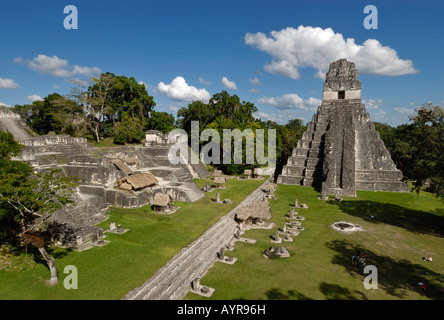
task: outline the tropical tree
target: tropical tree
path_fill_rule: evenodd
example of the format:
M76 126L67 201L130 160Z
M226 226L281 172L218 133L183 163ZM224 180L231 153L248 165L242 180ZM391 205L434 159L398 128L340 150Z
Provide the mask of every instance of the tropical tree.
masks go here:
M38 235L38 228L50 214L64 205L73 202L72 193L77 184L76 179L64 176L60 170L52 169L42 172L35 172L29 163L20 161L12 160L11 157L19 155L22 147L13 137L12 133L4 133L0 131L0 201L1 241L13 242L19 244L24 240L36 246L47 262L51 272L50 284L54 284L58 281L55 261L46 251L43 238Z

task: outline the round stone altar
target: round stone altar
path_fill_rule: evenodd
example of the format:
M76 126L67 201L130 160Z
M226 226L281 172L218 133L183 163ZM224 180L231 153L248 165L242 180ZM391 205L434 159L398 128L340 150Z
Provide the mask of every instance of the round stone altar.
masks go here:
M336 222L331 225L332 228L337 231L346 233L358 231L363 231L362 227L360 225L347 222L343 221L339 221L341 222Z

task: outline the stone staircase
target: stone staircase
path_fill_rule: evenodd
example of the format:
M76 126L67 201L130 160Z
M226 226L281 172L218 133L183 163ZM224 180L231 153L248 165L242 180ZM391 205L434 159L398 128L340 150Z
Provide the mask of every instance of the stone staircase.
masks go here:
M186 184L182 183L181 186L182 186L182 190L185 192L190 202L194 202L199 200L205 196L205 193L201 190L199 188L196 184L192 183L188 183Z
M270 182L267 181L246 197L243 201L203 234L201 237L196 240L174 257L150 279L146 283L127 294L124 298L126 300L178 300L183 299L189 290L191 282L196 278L201 278L217 260L217 252L231 242L237 229L237 224L234 219L237 211L243 206L255 200L261 200L264 194L261 189Z

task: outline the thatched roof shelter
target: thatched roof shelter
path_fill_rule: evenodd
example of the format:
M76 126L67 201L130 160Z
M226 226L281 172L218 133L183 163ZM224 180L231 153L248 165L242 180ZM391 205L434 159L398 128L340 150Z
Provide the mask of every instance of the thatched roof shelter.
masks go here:
M145 172L146 173L141 173L130 175L132 176L125 177L121 179L116 182L118 186L126 190L128 190L128 184L131 185L132 189L134 190L138 190L146 187L150 187L158 183L159 182L152 174Z
M261 190L265 192L271 193L275 191L276 189L276 185L272 184L268 184L264 186L264 188L263 186Z
M253 201L253 202L240 208L236 214L236 218L241 221L245 221L249 219L253 219L268 220L271 218L271 209L270 204L266 201Z
M133 174L133 171L128 167L126 163L119 159L111 159L110 161L120 170L124 172L125 174L129 175Z
M154 206L163 207L167 207L170 203L171 198L170 197L168 194L160 193L156 193L153 200L153 204Z

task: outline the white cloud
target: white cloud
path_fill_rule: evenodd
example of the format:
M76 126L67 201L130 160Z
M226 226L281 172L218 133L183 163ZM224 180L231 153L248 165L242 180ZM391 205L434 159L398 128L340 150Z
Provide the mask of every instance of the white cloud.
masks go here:
M415 110L410 108L402 107L395 107L394 110L399 113L405 115L410 115L415 113Z
M77 85L81 87L86 87L88 85L88 81L82 79L76 78L71 78L73 79L69 79L69 83L70 82Z
M164 82L160 82L157 87L157 90L162 94L166 96L171 99L178 101L189 101L198 100L206 102L210 100L210 95L208 91L204 89L197 89L196 87L188 85L183 77L178 76L169 84L165 84Z
M203 78L199 76L199 83L207 85L210 85L211 83L212 82L208 81Z
M225 88L234 90L238 90L237 86L236 86L235 82L229 80L225 77L224 76L221 80L223 85L224 85Z
M93 74L98 74L102 71L96 67L88 67L76 65L70 66L67 59L61 59L54 55L52 57L40 54L32 60L25 60L21 57L18 57L13 60L15 64L16 63L27 65L31 69L40 73L60 77L85 76L89 76Z
M379 111L375 113L372 113L371 117L375 120L383 120L385 118L386 114L386 112L382 110Z
M283 118L275 114L271 114L264 112L259 111L257 112L256 112L252 115L256 118L259 118L265 121L269 120L274 122L281 123L283 122Z
M322 100L320 99L315 98L311 97L307 100L305 100L305 104L315 107L319 106L322 102Z
M256 88L252 88L248 91L255 93L256 93L261 91Z
M38 95L29 95L31 96L27 96L27 98L26 98L29 102L38 101L43 101L43 98Z
M150 85L145 83L146 82L140 81L137 83L140 85L144 85L146 90L150 89L152 87Z
M298 119L305 120L305 118L304 117L300 117L296 111L294 110L285 110L282 114L282 112L277 114L275 113L272 114L260 111L254 113L253 115L255 118L259 118L264 121L265 121L269 120L277 123L282 125L287 124L289 120L294 119Z
M61 87L59 85L55 84L52 86L54 89L58 89Z
M315 111L317 106L321 104L321 100L311 97L307 100L303 99L296 94L291 93L289 94L285 94L279 97L269 97L265 96L256 101L257 103L272 106L276 108L285 110L286 109L291 109L295 108L305 110L310 110Z
M176 106L171 105L170 107L169 105L169 110L175 112L176 112L180 109Z
M270 33L270 37L261 32L245 34L245 43L271 55L272 60L264 66L265 70L273 74L280 74L295 79L301 78L298 68L311 67L317 70L316 77L324 78L330 63L341 58L345 58L355 63L360 73L365 74L398 76L399 75L416 73L419 71L414 68L411 60L400 59L396 51L388 46L383 46L378 40L368 39L362 44L356 44L353 38L344 39L342 34L336 33L330 28L323 29L318 27L304 26L300 25L297 29L291 27Z
M365 100L367 99L362 99L362 103L366 106L367 109L378 109L382 104L384 102L380 99L371 99Z
M1 78L0 76L0 88L7 89L17 89L19 86L14 80L6 78Z
M256 77L252 78L254 79L249 79L249 81L252 85L256 86L260 86L261 85L260 80Z

